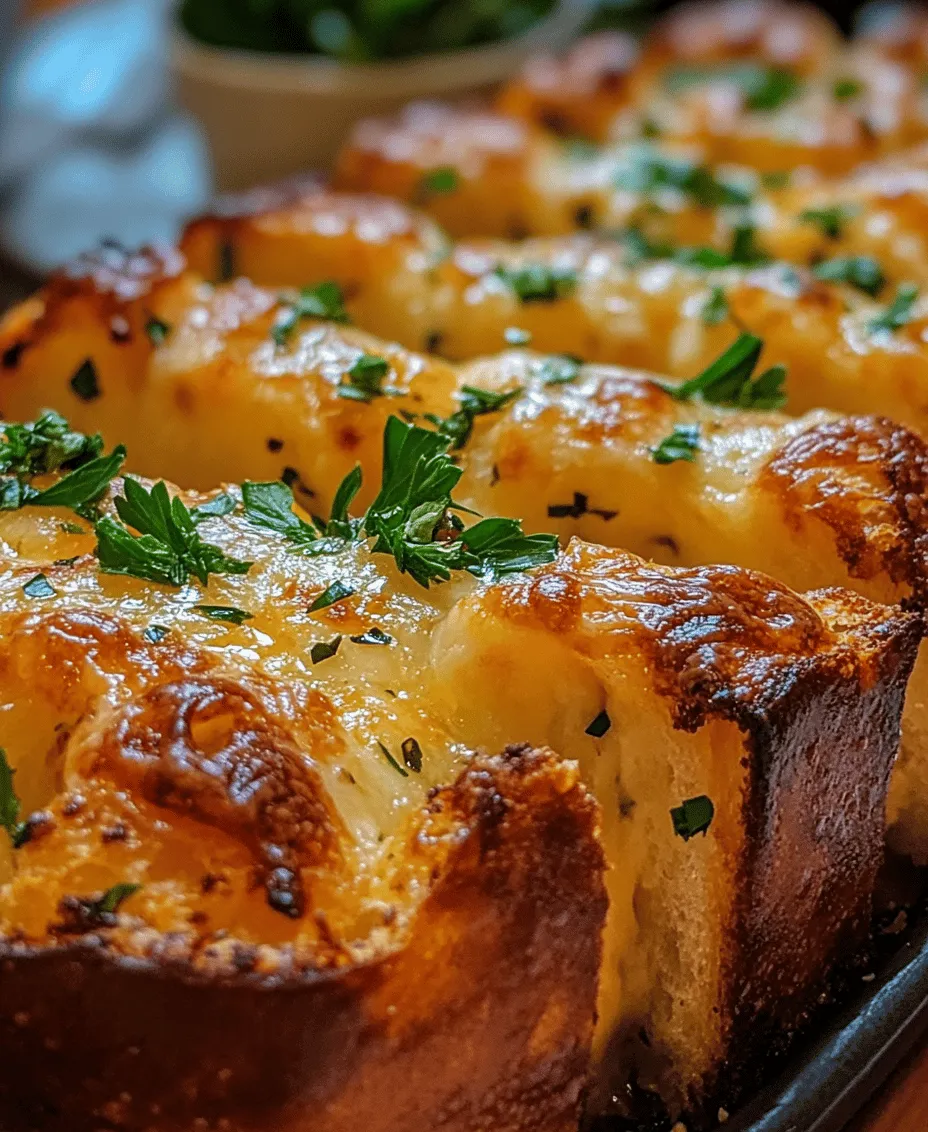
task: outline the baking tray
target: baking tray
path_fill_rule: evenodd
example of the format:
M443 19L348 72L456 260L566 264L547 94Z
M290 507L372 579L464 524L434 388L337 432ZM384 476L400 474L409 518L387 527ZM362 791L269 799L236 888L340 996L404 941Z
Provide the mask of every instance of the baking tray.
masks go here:
M860 985L827 1020L816 1025L772 1081L723 1124L724 1132L840 1132L928 1030L928 905L923 897L916 907L905 913L909 925L898 936L878 938L878 957L873 968L875 979Z

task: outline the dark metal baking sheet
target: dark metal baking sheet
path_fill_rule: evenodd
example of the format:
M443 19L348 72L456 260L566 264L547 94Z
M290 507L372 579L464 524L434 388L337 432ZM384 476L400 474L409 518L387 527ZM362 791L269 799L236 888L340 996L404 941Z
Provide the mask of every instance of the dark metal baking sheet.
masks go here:
M862 987L809 1043L789 1061L777 1077L724 1125L724 1132L839 1132L905 1057L919 1037L928 1031L928 913L923 909L902 937L898 949L875 968L876 978Z

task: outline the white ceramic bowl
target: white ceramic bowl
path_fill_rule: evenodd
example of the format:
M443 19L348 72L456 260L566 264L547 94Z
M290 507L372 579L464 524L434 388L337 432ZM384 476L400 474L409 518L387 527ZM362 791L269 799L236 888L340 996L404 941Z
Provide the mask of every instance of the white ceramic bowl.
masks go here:
M581 29L596 0L563 0L551 15L521 37L486 46L366 65L345 65L327 58L304 55L278 55L217 48L198 43L175 21L172 50L173 68L181 102L204 126L212 153L218 190L237 190L304 171L329 166L353 123L366 116L387 113L416 98L454 99L475 95L514 74L531 54L564 45Z

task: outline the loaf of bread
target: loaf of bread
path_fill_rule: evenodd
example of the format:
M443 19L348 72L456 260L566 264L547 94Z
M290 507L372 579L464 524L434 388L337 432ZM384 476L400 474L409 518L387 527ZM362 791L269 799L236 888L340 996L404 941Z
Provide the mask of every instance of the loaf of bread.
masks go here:
M0 408L7 417L24 418L53 405L84 430L101 429L110 443L127 442L132 470L206 488L222 481L285 478L308 508L327 515L342 479L357 462L366 474L358 501L368 504L378 480L384 420L395 412L448 424L463 473L459 498L480 512L516 516L532 532L547 531L622 548L670 565L729 563L765 571L798 591L841 584L873 599L921 611L928 605L928 523L925 506L928 453L922 439L880 417L840 418L822 411L792 420L770 410L739 410L671 396L652 375L515 350L461 367L411 352L334 321L303 319L286 331L292 308L287 301L244 280L214 287L185 269L177 254L124 257L114 249L53 280L41 296L10 314L0 333L0 355L15 363L0 371ZM892 843L923 860L928 855L928 676L921 664L915 674L889 807ZM372 239L358 247L370 251L369 279L386 249ZM382 373L368 386L355 368L359 362ZM80 384L89 364L95 385L89 391Z
M410 510L423 483L405 445L428 444L431 476L455 467L418 429L394 418L386 436L387 493L358 521L314 534L308 513L271 505L282 485L250 485L204 496L118 477L119 453L71 472L87 479L111 458L109 494L72 512L56 477L20 478L26 504L1 516L0 620L7 645L0 667L4 881L0 894L0 1123L10 1132L92 1132L104 1121L133 1132L384 1129L572 1129L593 1055L592 1111L609 1111L629 1079L660 1096L670 1114L703 1109L710 1096L734 1100L865 945L905 686L921 632L916 618L835 588L800 597L768 577L732 567L671 569L575 540L548 564L493 581L456 569L427 589L398 568L409 562L370 538L372 512L392 524L398 489L405 551L448 563L460 549L479 559L478 539L432 510L428 532Z

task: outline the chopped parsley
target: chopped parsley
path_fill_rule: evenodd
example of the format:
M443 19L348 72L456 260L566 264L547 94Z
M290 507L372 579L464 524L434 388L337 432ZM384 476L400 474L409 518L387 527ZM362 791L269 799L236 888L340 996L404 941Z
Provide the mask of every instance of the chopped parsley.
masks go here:
M107 457L100 456L103 444L100 434L88 436L71 430L66 420L54 412L45 412L35 422L7 424L0 429L0 473L0 493L0 509L11 510L27 505L61 506L79 510L96 501L119 471L125 458L125 448L119 447ZM28 481L33 476L71 468L58 482L42 490L34 488Z
M226 516L234 511L237 505L235 498L227 492L220 492L205 503L194 507L190 510L191 517L196 524L209 518Z
M786 399L782 386L787 375L784 366L773 366L755 377L754 373L763 347L763 341L752 334L742 333L734 343L699 375L676 386L662 382L657 383L677 400L686 401L698 396L708 403L745 409L770 410L782 407Z
M142 885L122 882L115 885L104 892L101 898L92 904L92 917L99 919L115 915L124 902L141 889Z
M15 790L13 781L15 772L10 766L5 749L0 748L0 825L7 833L14 849L20 848L28 838L29 824L20 820L21 804Z
M679 424L674 427L673 432L663 439L652 451L652 457L655 463L664 465L679 461L693 462L699 449L700 433L700 426L696 424Z
M632 152L628 165L618 171L613 181L617 188L652 196L664 190L674 190L687 196L697 205L708 208L732 205L747 205L751 199L751 192L740 185L719 179L708 167L681 157L662 153L647 146L639 146Z
M325 281L313 287L302 288L294 301L283 300L286 304L284 310L272 329L272 336L276 346L283 347L287 345L301 320L310 318L346 323L350 320L344 306L344 297L341 289L334 281Z
M78 368L70 380L71 389L82 401L91 401L97 398L100 393L97 371L93 360L88 357Z
M799 222L814 225L829 239L839 239L843 233L845 225L859 212L859 206L848 204L835 204L835 205L806 209L801 212L798 217Z
M44 598L56 596L57 592L52 586L44 573L38 573L26 582L22 588L27 597L34 598Z
M409 773L394 757L384 743L377 739L378 745L390 765L403 777L409 777Z
M97 541L96 552L102 572L136 577L153 582L176 586L184 585L192 575L205 585L213 573L246 574L252 563L231 558L218 548L202 540L190 511L179 497L170 498L164 480L154 484L150 491L129 476L123 479L124 496L116 496L115 505L122 524L106 515L95 523ZM133 528L138 534L132 534L128 528Z
M700 833L706 835L714 816L714 807L710 798L702 795L684 801L681 806L672 808L670 812L672 820L674 833L681 837L686 841Z
M729 83L739 88L746 110L771 111L779 109L798 95L802 84L794 73L784 68L756 63L731 62L712 65L682 65L671 68L665 75L665 86L673 93L680 93L692 88L717 83Z
M461 389L459 396L460 408L444 419L432 414L426 414L426 419L433 423L439 433L449 441L454 449L463 448L472 435L475 419L479 416L498 412L519 397L524 389L520 386L506 392L498 393L465 385Z
M452 570L464 570L487 580L533 568L554 560L557 552L557 537L545 534L525 535L518 520L486 517L467 529L452 512L461 509L450 497L463 472L447 454L448 442L442 435L390 417L385 427L382 487L363 519L363 532L374 539L372 552L392 554L400 571L407 572L425 588L433 581L448 580Z
M573 503L565 504L552 504L548 506L547 511L548 517L555 518L579 518L586 514L596 515L606 521L610 520L616 517L619 511L613 510L590 508L587 494L574 491Z
M404 763L408 768L416 773L421 773L422 765L422 753L421 748L417 740L413 737L409 737L402 741L401 747Z
M817 279L828 282L846 283L873 297L877 296L885 284L885 277L879 262L871 256L860 255L856 256L837 257L821 261L813 266L812 273Z
M160 643L169 632L169 628L161 625L153 624L147 627L143 633L143 638L150 643Z
M700 311L700 316L703 323L710 326L719 324L727 319L729 314L728 300L724 289L720 286L714 286L708 298Z
M449 165L436 168L425 173L420 182L420 197L427 197L433 195L444 195L455 191L459 186L460 178L457 170Z
M219 282L226 283L232 281L236 275L236 250L234 244L229 240L222 240L218 248L218 276Z
M343 398L370 403L375 397L382 396L391 391L384 388L382 383L390 371L389 363L383 357L363 353L352 365L347 372L348 381L338 385L338 395Z
M776 190L788 187L792 180L792 172L788 170L777 170L760 174L760 180L762 185L766 188Z
M313 644L310 650L310 656L312 664L315 665L335 656L338 650L342 640L342 636L338 635L330 642L320 642Z
M240 608L220 605L198 604L193 607L195 611L214 621L226 622L235 625L241 625L247 620L252 619L254 615Z
M574 381L579 376L583 362L579 358L568 355L551 355L540 362L537 366L535 373L538 379L545 385L553 385L568 384Z
M833 85L832 90L834 98L839 101L847 101L856 97L862 93L864 89L863 83L859 80L852 77L841 77L836 79Z
M602 738L611 728L611 720L607 711L604 708L591 722L585 730L585 734L597 738Z
M356 592L352 587L336 579L318 595L309 608L309 612L315 612L333 605L352 595Z
M354 644L369 645L388 645L393 642L393 638L378 627L373 627L360 634L349 638Z
M171 329L170 325L164 321L152 315L147 320L145 326L146 335L153 346L157 347L161 345L166 341Z
M541 264L528 264L522 267L508 268L501 265L495 269L495 274L514 292L521 302L551 302L570 296L576 288L578 281L575 269Z
M872 333L883 331L892 333L908 323L913 318L913 309L919 297L919 288L913 284L902 284L898 286L896 294L889 306L869 323L869 328Z

